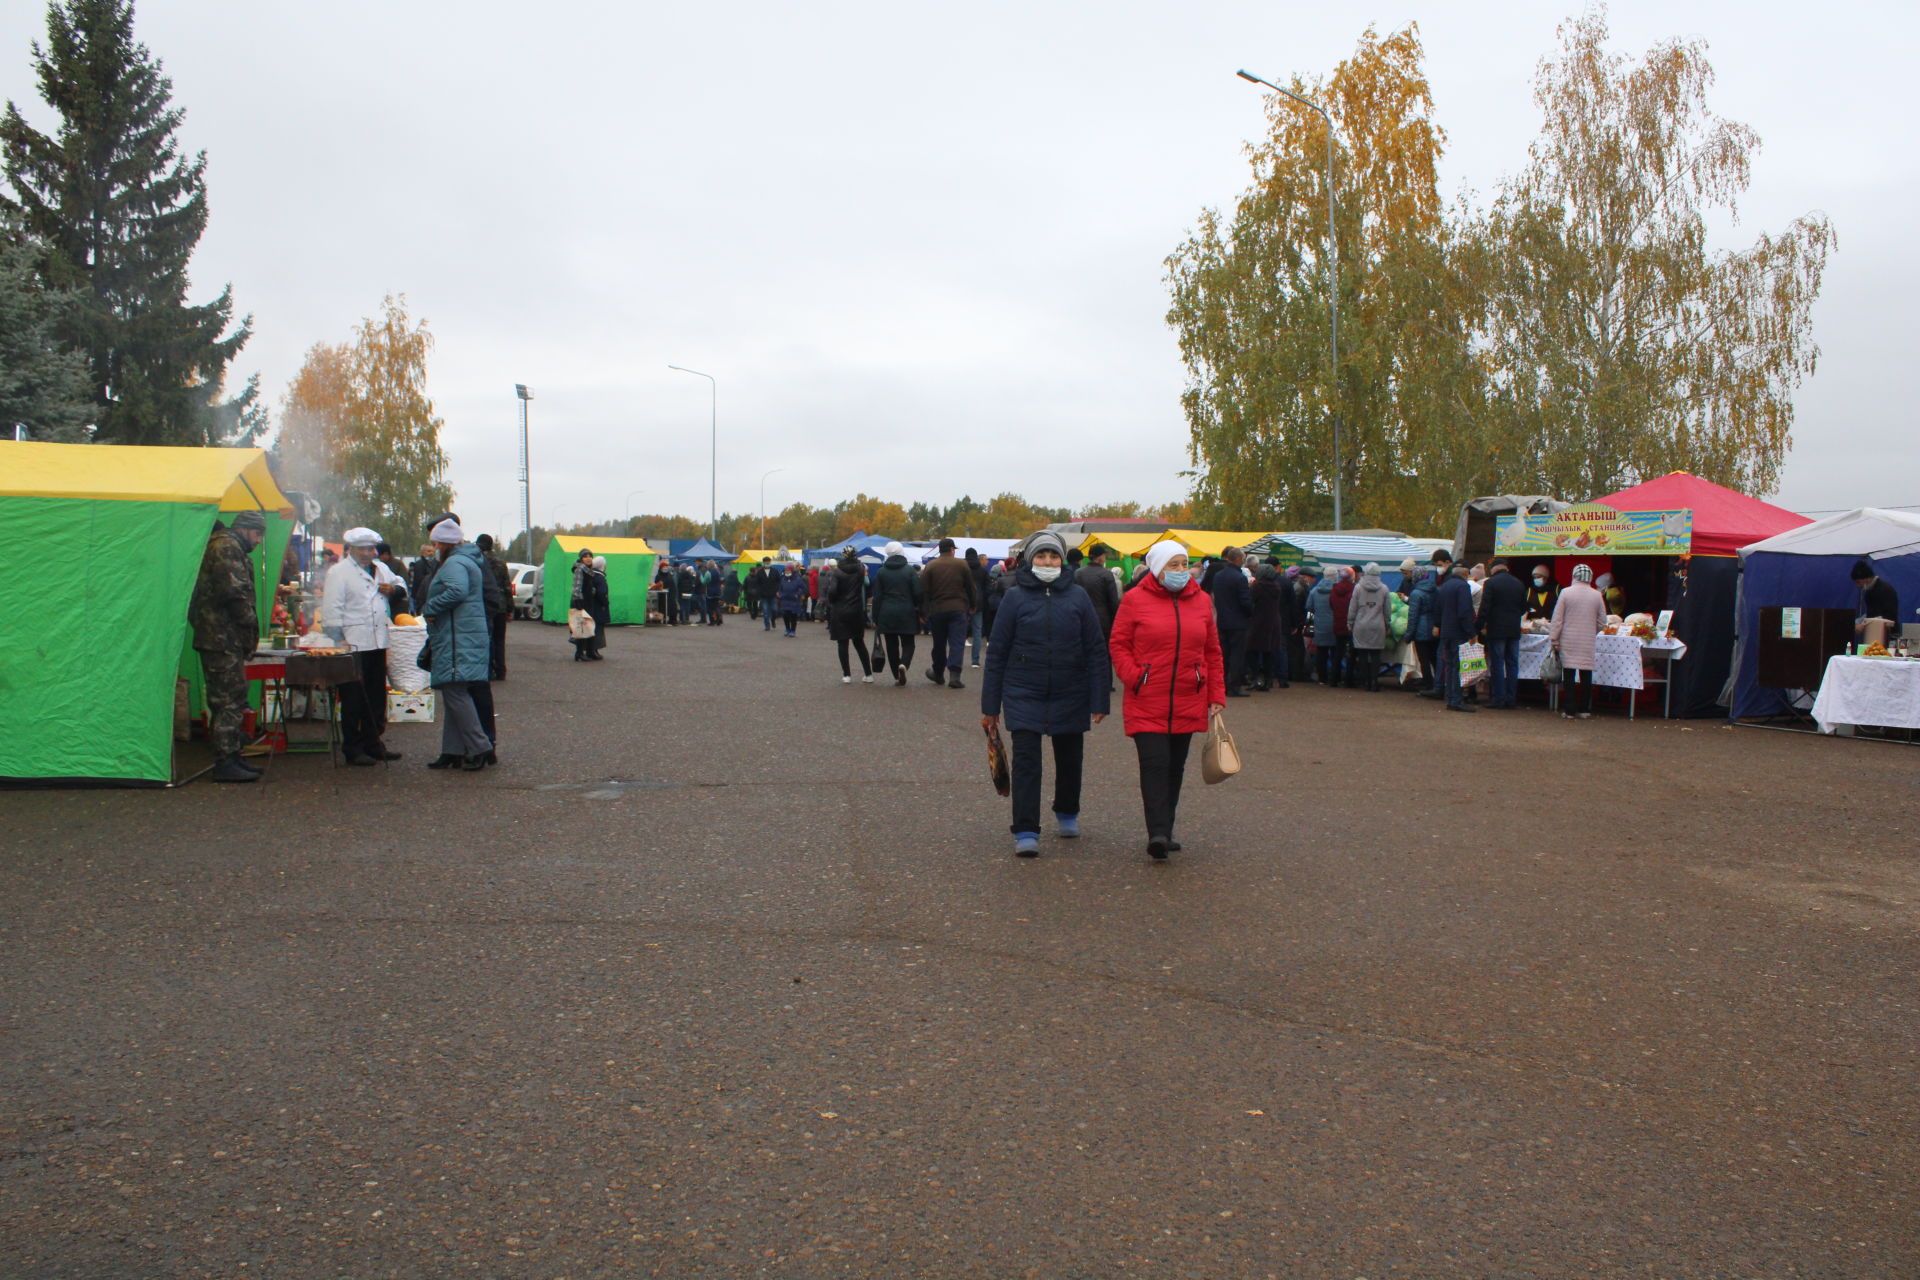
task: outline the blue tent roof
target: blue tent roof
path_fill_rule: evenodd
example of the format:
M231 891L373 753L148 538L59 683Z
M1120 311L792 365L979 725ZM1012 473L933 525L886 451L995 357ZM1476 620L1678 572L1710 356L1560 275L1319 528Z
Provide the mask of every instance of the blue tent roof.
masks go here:
M691 559L696 560L711 559L731 561L737 557L733 554L703 538L688 545L685 550L674 552L674 559Z
M844 548L852 546L858 555L883 548L892 538L858 532L853 535L816 548L810 548L804 554L809 563L839 558Z

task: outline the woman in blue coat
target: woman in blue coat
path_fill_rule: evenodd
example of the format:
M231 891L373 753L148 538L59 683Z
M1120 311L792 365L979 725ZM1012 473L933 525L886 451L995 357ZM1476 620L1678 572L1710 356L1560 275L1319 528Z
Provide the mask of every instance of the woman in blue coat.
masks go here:
M1338 679L1340 673L1336 670L1329 674L1337 644L1334 613L1331 595L1338 571L1325 573L1308 594L1306 604L1310 619L1310 633L1316 652L1315 667L1319 673L1322 686L1331 687Z
M431 683L444 707L442 754L427 767L441 769L458 766L468 771L483 770L493 749L474 703L472 685L488 680L491 655L491 637L484 599L484 577L489 571L475 545L465 540L460 526L449 518L434 526L430 537L439 550L441 563L431 582L423 608L427 619Z
M1418 653L1425 682L1425 693L1438 690L1436 678L1437 642L1434 637L1434 628L1439 624L1436 603L1437 580L1431 567L1416 570L1408 601L1407 632Z
M1012 826L1016 857L1034 857L1039 849L1042 736L1052 738L1055 767L1054 811L1061 837L1077 837L1085 733L1107 716L1110 691L1109 662L1103 628L1088 594L1064 575L1065 546L1057 534L1042 531L1028 539L1022 563L998 609L987 650L982 689L982 724L990 729L1004 713L1011 738Z

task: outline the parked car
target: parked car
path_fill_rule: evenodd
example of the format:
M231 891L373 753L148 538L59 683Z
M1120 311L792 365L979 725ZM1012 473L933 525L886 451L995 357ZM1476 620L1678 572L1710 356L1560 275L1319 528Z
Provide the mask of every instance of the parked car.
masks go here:
M542 604L539 593L543 577L542 570L538 566L510 563L509 567L513 589L513 613L516 618L539 620L542 612Z

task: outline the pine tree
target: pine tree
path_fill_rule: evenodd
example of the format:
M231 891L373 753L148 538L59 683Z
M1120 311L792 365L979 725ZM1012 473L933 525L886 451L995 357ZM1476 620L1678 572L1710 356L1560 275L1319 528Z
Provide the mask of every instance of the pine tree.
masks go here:
M77 353L60 344L55 331L59 317L67 313L75 302L71 295L50 292L42 286L37 269L42 257L38 247L11 225L11 219L0 218L0 435L11 436L14 426L24 426L32 440L81 442L88 438L85 428L92 416L83 362Z
M46 250L40 272L47 286L79 295L62 326L63 340L84 356L99 441L138 444L205 444L260 425L249 393L220 404L226 368L250 335L250 317L228 332L233 312L230 287L209 304L188 305L188 263L207 222L204 152L182 159L174 140L183 114L171 105L172 87L156 59L133 38L133 0L56 0L48 6L46 47L32 45L40 95L61 119L54 137L30 127L11 100L0 123L0 145L12 198L3 202Z

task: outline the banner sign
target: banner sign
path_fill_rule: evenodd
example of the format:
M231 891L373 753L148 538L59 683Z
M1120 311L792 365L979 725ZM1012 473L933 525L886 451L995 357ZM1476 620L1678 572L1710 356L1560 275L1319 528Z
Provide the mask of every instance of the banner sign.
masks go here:
M1599 504L1579 504L1550 515L1521 513L1500 518L1496 524L1495 552L1501 554L1570 555L1642 555L1683 556L1690 553L1692 510L1621 511Z

